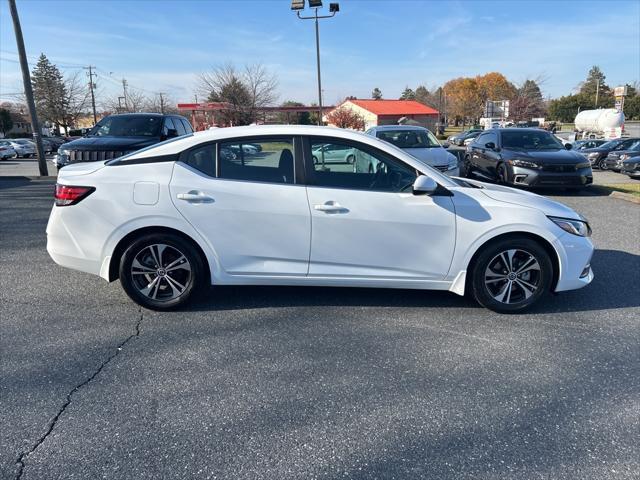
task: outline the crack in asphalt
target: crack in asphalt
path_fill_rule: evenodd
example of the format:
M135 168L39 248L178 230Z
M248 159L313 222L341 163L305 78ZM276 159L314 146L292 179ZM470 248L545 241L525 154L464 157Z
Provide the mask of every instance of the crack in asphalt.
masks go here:
M95 371L92 375L74 387L66 396L65 402L61 406L56 414L49 423L46 431L28 450L21 452L16 461L18 469L14 480L20 480L24 472L26 459L42 445L55 428L60 418L71 403L73 395L88 384L97 377L102 370L113 360L118 356L126 344L135 338L140 336L141 332L141 324L143 320L143 315L142 308L139 308L139 318L135 326L135 332L128 337L117 346L115 352L110 355Z

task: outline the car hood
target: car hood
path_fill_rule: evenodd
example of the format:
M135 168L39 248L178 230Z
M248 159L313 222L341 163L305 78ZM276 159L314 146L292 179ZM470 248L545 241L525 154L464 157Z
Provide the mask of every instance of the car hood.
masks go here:
M584 157L582 154L564 149L559 149L557 150L531 151L508 150L510 158L516 159L514 158L529 160L528 159L547 164L554 164L579 163L584 162Z
M114 137L106 136L104 137L85 137L63 144L63 150L90 150L94 151L107 150L134 150L146 147L160 142L160 139L156 137Z
M499 185L491 184L465 178L464 181L483 188L481 192L491 199L498 201L537 209L541 211L546 215L581 220L582 218L579 214L569 207L561 203L531 192L509 187Z
M58 180L64 180L64 178L80 176L89 174L94 172L104 167L106 162L102 161L95 161L93 162L87 162L73 163L66 166L60 169L58 176Z
M404 148L403 150L427 165L432 166L438 166L447 165L452 158L456 157L441 147L435 147L433 148Z

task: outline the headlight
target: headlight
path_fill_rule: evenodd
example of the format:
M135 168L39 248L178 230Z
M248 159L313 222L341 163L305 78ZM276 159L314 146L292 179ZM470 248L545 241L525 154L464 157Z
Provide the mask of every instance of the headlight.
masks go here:
M591 163L589 162L584 162L576 165L576 169L579 169L591 167Z
M618 158L622 161L626 160L630 158L630 155L628 154L624 154L622 155Z
M514 160L509 160L508 163L514 166L527 168L538 169L542 167L538 164L532 161L525 160L519 159L512 159Z
M592 152L587 154L587 158L592 159L596 159L598 156L599 155L598 152Z
M583 237L589 237L591 234L591 229L588 223L585 221L555 217L547 217L552 221L558 226L562 229L571 234Z

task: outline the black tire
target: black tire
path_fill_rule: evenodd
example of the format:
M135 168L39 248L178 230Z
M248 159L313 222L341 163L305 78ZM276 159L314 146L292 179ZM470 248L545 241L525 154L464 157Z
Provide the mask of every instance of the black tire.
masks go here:
M151 234L134 239L126 249L120 260L119 276L123 289L132 300L143 307L154 310L167 310L174 309L187 303L190 299L204 283L204 263L199 252L191 243L180 236L168 233ZM142 287L146 281L148 289L153 282L157 278L157 285L145 294ZM161 268L152 273L158 263L153 260L157 257L160 252ZM155 246L165 246L161 253ZM134 266L134 260L137 260L139 267ZM186 261L180 259L181 254ZM151 247L156 250L151 253ZM134 275L133 269L138 270ZM171 267L172 263L178 266ZM181 292L175 297L177 291Z
M471 178L472 174L472 168L468 156L465 156L462 162L462 164L460 170L460 176L463 177L467 178Z
M508 170L505 164L504 163L500 163L497 167L496 172L496 182L499 184L505 185L509 185L509 181Z
M354 164L355 162L355 156L353 155L349 155L346 160L348 164Z
M599 162L598 167L601 171L605 171L608 170L608 166L606 164L606 159L603 159Z
M504 238L496 242L491 242L481 250L475 259L470 274L470 292L479 304L498 313L515 313L525 311L541 300L550 290L553 277L553 264L546 250L536 241L526 237L518 236ZM536 260L539 269L526 270L510 280L518 269L527 267L527 254ZM496 279L496 269L503 269L497 273L502 275L504 271L508 271L504 279ZM510 260L513 264L511 269L506 264ZM509 251L516 251L509 259ZM508 256L502 257L503 251ZM530 287L535 286L535 291Z

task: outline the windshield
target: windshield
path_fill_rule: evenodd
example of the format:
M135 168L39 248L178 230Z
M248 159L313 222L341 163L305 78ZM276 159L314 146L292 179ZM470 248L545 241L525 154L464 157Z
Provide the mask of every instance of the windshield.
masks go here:
M88 136L118 136L133 137L137 136L148 137L156 137L160 136L160 130L162 123L162 117L142 115L130 115L125 116L113 116L107 117L100 121L91 131Z
M633 151L640 151L640 141L637 141L631 145L628 149L628 150Z
M619 145L619 144L623 142L620 140L612 140L601 145L601 148L606 149L612 149Z
M28 145L33 142L29 141L31 140L19 139L14 141L16 143L24 145Z
M379 139L386 141L400 148L432 148L441 146L432 133L426 130L408 129L406 130L399 130L379 131L377 135Z
M536 150L551 150L564 149L563 143L554 136L547 132L541 131L502 131L502 147L509 149Z

